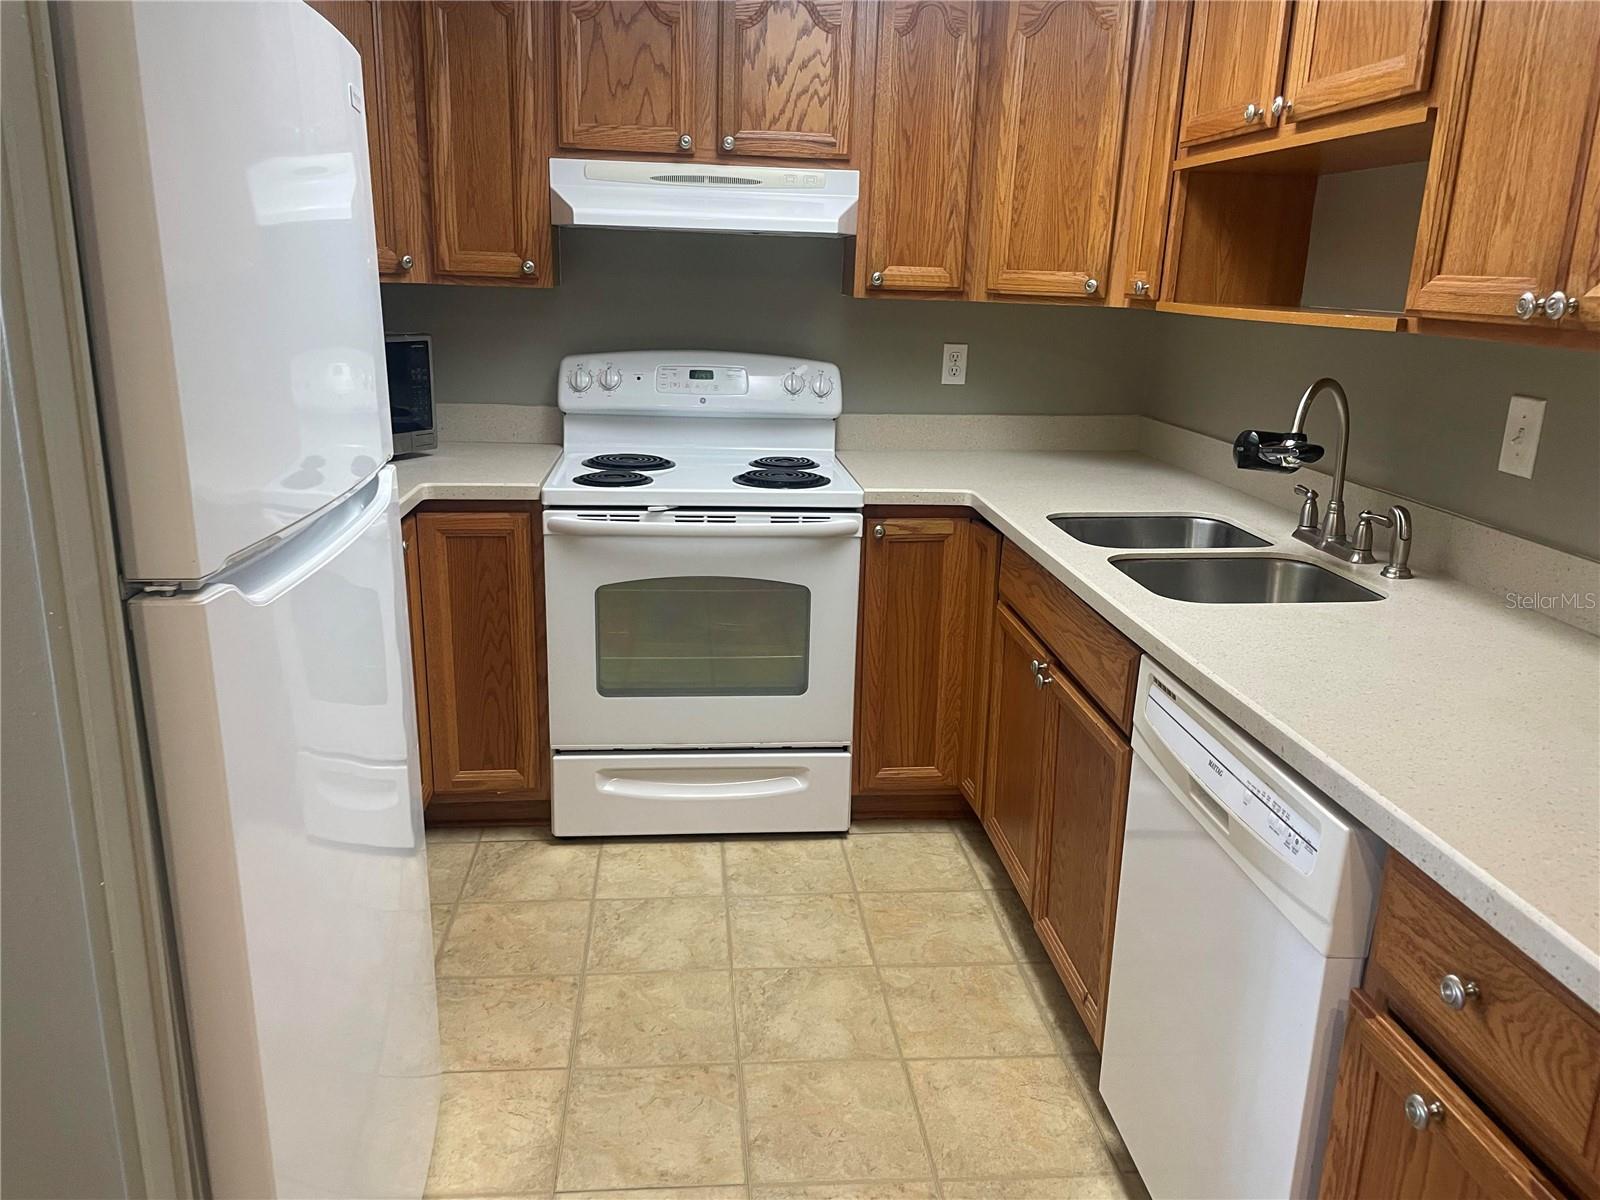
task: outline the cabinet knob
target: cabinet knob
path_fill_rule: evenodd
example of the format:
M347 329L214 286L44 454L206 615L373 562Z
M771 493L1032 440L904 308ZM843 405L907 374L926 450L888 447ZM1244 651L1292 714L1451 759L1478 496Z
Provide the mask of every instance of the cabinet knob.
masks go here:
M1445 1112L1443 1104L1436 1100L1429 1103L1420 1094L1412 1093L1404 1098L1404 1111L1406 1119L1411 1126L1418 1130L1424 1130L1433 1122L1443 1118Z
M1576 312L1577 302L1575 298L1568 297L1563 291L1558 290L1552 292L1545 300L1543 306L1543 315L1554 321L1558 321L1571 312Z
M1092 277L1085 280L1083 286L1085 293L1092 295L1098 291L1098 280Z
M886 533L885 526L880 523L873 526L873 534L874 538L880 540L884 538Z
M883 283L883 275L881 271L873 271L870 277L870 284L874 287L881 287Z
M732 151L735 147L735 138L731 135L725 135L722 139L721 146L724 151Z
M1132 291L1135 296L1140 297L1147 297L1150 293L1150 285L1147 281L1140 279L1135 279L1132 284Z
M1531 291L1526 291L1517 298L1514 309L1515 315L1524 320L1529 320L1537 313L1542 311L1546 302L1545 298L1537 296Z
M1292 102L1287 100L1281 95L1274 98L1271 107L1271 114L1275 120L1280 119L1292 110Z
M693 137L688 133L684 133L680 135L677 143L680 150L687 151L693 149Z
M1050 668L1048 663L1037 660L1031 660L1031 667L1036 689L1041 689L1053 681L1049 673Z
M1252 102L1245 106L1243 115L1245 123L1254 123L1260 120L1263 115L1263 111L1260 106Z
M1468 1000L1481 994L1479 986L1476 982L1465 980L1453 973L1441 977L1438 987L1438 992L1441 1002L1450 1009L1459 1011L1464 1008Z
M536 264L531 260L524 260L521 265L521 272L527 276L533 276L536 272Z
M414 265L414 259L412 255L408 254L400 255L398 262L399 269L403 271L409 271Z

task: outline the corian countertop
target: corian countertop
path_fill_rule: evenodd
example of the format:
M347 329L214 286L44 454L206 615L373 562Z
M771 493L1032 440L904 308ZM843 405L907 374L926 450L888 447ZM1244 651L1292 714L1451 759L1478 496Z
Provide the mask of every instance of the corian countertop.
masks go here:
M995 451L845 450L839 456L865 490L867 504L970 505L1159 662L1600 1011L1600 640L1532 612L1508 610L1495 596L1445 578L1382 581L1375 567L1344 568L1289 537L1292 515L1260 500L1135 454ZM1225 518L1273 542L1272 550L1350 574L1386 597L1382 602L1338 605L1206 605L1170 600L1149 592L1108 563L1120 551L1079 543L1048 522L1059 512L1186 512ZM559 447L457 443L427 458L398 463L404 509L426 499L535 498Z

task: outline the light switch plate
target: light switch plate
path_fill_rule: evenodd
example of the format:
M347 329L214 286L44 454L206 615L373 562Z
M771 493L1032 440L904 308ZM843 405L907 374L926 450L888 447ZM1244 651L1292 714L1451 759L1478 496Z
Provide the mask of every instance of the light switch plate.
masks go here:
M1502 472L1528 478L1532 478L1546 403L1543 399L1513 395L1510 402L1498 468Z
M945 343L943 347L941 371L941 383L949 385L964 385L966 378L968 344Z

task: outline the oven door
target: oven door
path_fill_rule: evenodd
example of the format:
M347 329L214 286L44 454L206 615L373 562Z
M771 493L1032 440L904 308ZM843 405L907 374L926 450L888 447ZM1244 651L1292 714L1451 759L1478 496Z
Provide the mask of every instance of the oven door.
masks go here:
M857 595L862 521L859 512L547 511L544 518L551 742L555 750L848 746L852 727Z

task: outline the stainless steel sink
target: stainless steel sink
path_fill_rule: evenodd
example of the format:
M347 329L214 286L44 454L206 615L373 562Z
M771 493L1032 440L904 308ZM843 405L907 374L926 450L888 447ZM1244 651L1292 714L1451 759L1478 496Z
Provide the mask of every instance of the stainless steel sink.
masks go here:
M1092 545L1130 549L1213 548L1265 547L1271 543L1218 518L1189 515L1128 514L1054 514L1048 520L1076 539Z
M1113 565L1149 590L1165 597L1190 602L1228 604L1361 602L1383 599L1380 594L1312 563L1290 558L1266 556L1164 556L1114 558Z

